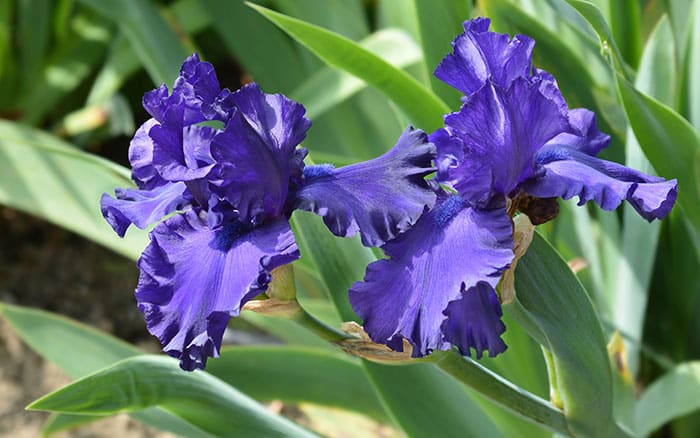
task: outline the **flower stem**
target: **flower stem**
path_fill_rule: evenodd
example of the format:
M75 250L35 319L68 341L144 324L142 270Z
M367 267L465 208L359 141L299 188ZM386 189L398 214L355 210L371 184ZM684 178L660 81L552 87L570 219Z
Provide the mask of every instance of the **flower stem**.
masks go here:
M521 416L526 419L553 431L567 435L571 435L563 412L550 403L511 383L491 371L468 358L463 357L453 350L446 352L434 352L427 361L432 362L449 375L505 408Z
M311 331L323 339L330 342L345 340L354 338L353 336L325 324L310 314L301 306L299 306L299 311L294 313L289 319L290 319L296 322L300 325Z

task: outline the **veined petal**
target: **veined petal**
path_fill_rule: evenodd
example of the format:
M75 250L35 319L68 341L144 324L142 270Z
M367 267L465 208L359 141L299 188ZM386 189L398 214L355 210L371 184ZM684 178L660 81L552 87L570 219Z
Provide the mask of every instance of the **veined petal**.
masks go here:
M514 80L510 88L504 89L488 83L466 100L459 112L451 114L445 118L447 136L436 136L436 142L439 168L438 181L454 181L454 188L472 202L478 202L486 191L508 196L522 182L535 175L534 154L546 143L558 134L570 130L568 121L557 100L542 94L539 83L519 78ZM448 145L444 138L456 137L459 142ZM461 143L462 151L458 155L453 149ZM484 172L490 173L490 180L484 179ZM491 184L490 191L484 184Z
M258 135L270 150L276 150L280 156L289 156L293 154L296 147L305 139L307 130L311 127L311 121L304 116L306 110L302 105L289 99L281 94L265 94L256 83L245 85L230 96L236 106L250 126ZM290 173L294 176L299 176L300 168L290 168Z
M101 211L106 220L120 237L124 236L128 227L133 224L139 228L144 229L149 225L160 220L169 214L185 207L190 201L185 183L165 183L167 184L148 190L126 189L119 188L115 189L116 199L104 193L101 199Z
M450 348L442 330L448 304L466 295L462 293L482 282L492 287L496 285L502 273L512 260L512 226L502 201L488 209L475 209L467 205L461 197L454 195L442 199L410 229L385 245L383 249L390 258L374 262L368 266L364 281L355 283L350 290L349 297L353 308L364 321L364 329L375 342L386 344L394 350L403 351L402 339L407 339L413 346L413 356L418 357L428 354L433 350ZM450 331L450 340L456 340L458 336ZM471 324L480 324L479 319Z
M478 359L482 357L483 351L488 350L489 356L493 357L505 351L507 347L500 336L505 332L505 326L501 320L503 313L498 298L492 285L483 281L468 289L462 289L460 298L449 303L444 313L448 317L443 323L441 329L447 342L457 346L462 355L470 356L472 347Z
M617 163L602 160L566 146L550 145L541 150L537 156L537 162L544 171L542 175L527 182L521 187L529 194L540 198L559 197L566 199L579 196L579 206L593 199L603 210L612 210L618 207L624 199L629 201L639 214L649 221L665 217L674 205L677 195L677 180L666 181L662 178L648 175Z
M489 80L502 87L508 88L513 80L519 77L529 77L531 72L531 58L535 40L523 35L516 35L512 39L507 35L487 31L491 20L482 18L464 22L465 33L461 34L452 42L453 48L453 53L447 55L435 71L435 76L468 96L478 90Z
M169 181L190 181L205 177L215 164L210 152L210 145L217 131L209 127L197 125L184 126L182 119L182 111L171 109L166 114L164 123L153 126L149 132L154 145L153 152L153 166L161 177Z
M185 370L204 368L207 358L218 356L224 330L230 317L238 315L243 304L266 290L274 268L295 260L300 256L287 219L281 218L258 228L251 228L236 222L231 223L214 232L192 211L172 217L157 226L151 234L151 242L138 262L141 273L135 295L140 309L144 313L149 331L160 339L166 353L181 360L180 365Z
M595 112L582 108L569 110L568 114L569 122L573 131L559 134L548 143L555 145L562 145L570 147L592 156L596 155L608 145L610 141L610 136L599 131L597 127Z
M279 148L274 144L267 143L250 125L241 111L236 111L224 130L215 136L211 146L211 151L216 163L209 178L213 185L212 191L227 201L239 211L241 219L245 221L260 217L277 217L282 213L289 189L290 179L293 173L300 175L306 150L302 148Z
M321 215L327 227L337 236L350 236L359 231L364 246L380 246L411 226L423 213L435 203L436 194L424 177L435 170L430 164L436 150L423 132L409 127L390 151L375 159L336 169L328 165L306 167L304 171L305 180L294 196L294 207Z
M153 165L153 152L154 146L153 141L149 135L150 130L159 123L153 117L144 123L139 127L130 143L128 153L129 161L132 168L132 178L141 189L152 189L167 183L158 173Z

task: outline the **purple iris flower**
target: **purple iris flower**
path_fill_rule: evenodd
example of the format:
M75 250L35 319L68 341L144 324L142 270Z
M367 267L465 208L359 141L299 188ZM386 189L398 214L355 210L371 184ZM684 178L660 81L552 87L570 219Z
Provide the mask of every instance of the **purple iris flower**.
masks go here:
M492 357L504 351L502 311L495 287L513 260L513 227L511 219L516 210L524 211L536 225L550 218L536 213L556 205L554 198L568 199L578 195L579 206L591 200L606 210L614 210L625 199L647 220L664 218L670 211L677 196L677 180L668 181L595 157L609 143L609 137L597 130L594 113L585 109L569 109L551 74L532 68L531 59L534 41L526 36L511 37L488 31L490 20L482 18L464 22L464 32L453 41L453 53L447 55L435 71L437 77L465 94L460 111L445 116L445 126L429 136L437 149L437 182L450 187L450 193L440 194L434 208L420 218L413 228L382 247L389 258L369 264L364 281L355 283L350 292L351 303L364 322L366 331L374 341L402 352L404 338L411 343L413 356L418 357L455 346L466 356L473 349L479 359L485 350Z
M244 304L267 289L273 269L296 260L300 255L288 220L295 209L312 211L322 216L330 231L341 237L359 233L365 245L380 246L408 228L437 200L433 188L422 178L435 170L431 163L436 151L424 132L408 128L389 152L373 160L336 169L329 165L304 166L307 151L299 146L311 124L302 105L279 94L264 94L256 84L249 84L234 92L220 88L213 67L193 55L185 61L170 93L165 85L145 94L142 104L152 117L139 128L130 144L129 156L137 189L116 189L116 198L102 195L102 214L121 237L132 223L141 229L159 221L150 234L150 243L139 259L140 277L135 294L140 310L144 313L149 331L160 339L167 354L179 358L182 369L204 368L207 358L218 356L224 330L230 317L238 315Z

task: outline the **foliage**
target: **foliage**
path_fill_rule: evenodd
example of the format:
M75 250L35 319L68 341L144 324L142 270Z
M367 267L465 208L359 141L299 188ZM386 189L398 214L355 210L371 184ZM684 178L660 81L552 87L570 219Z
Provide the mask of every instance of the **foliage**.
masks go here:
M283 92L305 105L313 126L304 144L314 161L341 165L375 157L390 148L408 123L429 131L441 126L441 114L459 109L459 95L431 76L467 17L490 16L497 31L530 35L537 40L535 64L554 74L568 102L597 111L601 128L614 138L606 157L680 182L679 206L665 222L649 224L632 215L629 205L607 214L592 206L576 209L566 202L557 220L544 226L516 272L517 300L506 306L508 351L498 358L476 362L453 353L436 354L413 364L383 364L351 357L310 331L304 320L282 321L257 315L245 316L252 324L285 341L283 345L227 347L205 372L185 374L168 358L146 355L136 348L80 324L43 311L3 305L0 312L23 340L76 381L29 406L58 413L45 427L49 434L123 411L148 424L187 436L310 435L309 430L260 407L259 402L309 403L346 410L392 426L410 436L546 436L553 432L582 436L645 436L661 428L683 437L700 435L697 323L700 318L700 282L695 281L700 263L700 2L689 0L478 0L378 0L277 0L249 3L219 0L133 1L13 0L0 2L0 202L64 227L134 260L146 244L146 233L131 230L126 241L116 237L99 215L99 195L130 184L128 169L98 155L125 160L128 138L145 118L139 96L155 84L172 82L184 57L195 51L218 68L221 82L232 88L253 78L268 92ZM292 222L304 257L294 264L301 305L315 318L338 329L340 322L358 320L347 300L347 290L378 255L355 240L328 237L318 217L296 211ZM574 274L566 262L583 258L586 267ZM621 335L625 347L606 343Z

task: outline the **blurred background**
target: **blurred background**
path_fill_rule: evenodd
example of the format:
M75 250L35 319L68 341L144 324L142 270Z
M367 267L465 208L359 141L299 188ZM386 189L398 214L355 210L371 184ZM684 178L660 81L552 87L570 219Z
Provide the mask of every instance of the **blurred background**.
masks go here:
M313 125L304 144L314 162L342 165L375 157L392 146L410 119L381 92L327 65L257 12L238 0L0 0L0 301L52 311L82 321L155 353L160 348L147 332L131 295L139 275L132 259L145 243L145 234L132 231L126 240L117 239L99 217L99 193L125 184L124 169L104 163L104 159L128 168L127 147L135 129L149 117L140 105L143 93L164 82L170 87L184 58L194 52L214 65L222 87L233 89L254 80L268 93L284 93L305 105ZM662 169L649 163L628 122L609 63L612 49L601 49L597 34L564 0L273 0L254 2L345 36L410 74L435 92L453 111L459 109L460 94L431 76L467 17L489 16L496 31L528 34L536 39L534 64L554 74L571 107L585 106L597 112L599 127L613 138L603 157L651 172ZM539 228L576 270L596 306L607 335L619 330L629 353L629 366L639 390L676 364L700 358L700 267L693 212L677 208L664 223L647 224L626 209L603 215L594 205L576 209L566 202L558 220ZM595 0L610 25L630 80L641 90L672 109L698 130L700 124L700 7L693 0ZM22 343L6 322L0 321L0 436L39 436L47 415L23 410L28 403L70 380ZM70 436L160 436L164 434L121 416L74 432ZM311 305L329 293L318 272L317 260L304 258L297 271L302 295ZM231 340L247 343L282 342L248 321L236 320ZM700 436L700 415L689 413L657 432L659 436ZM391 426L357 419L359 435L395 436L401 433ZM271 406L304 424L306 413L288 404ZM539 358L541 383L531 382L532 390L546 396L546 378ZM329 435L347 436L330 425L315 425ZM518 357L505 355L502 363L518 364Z

